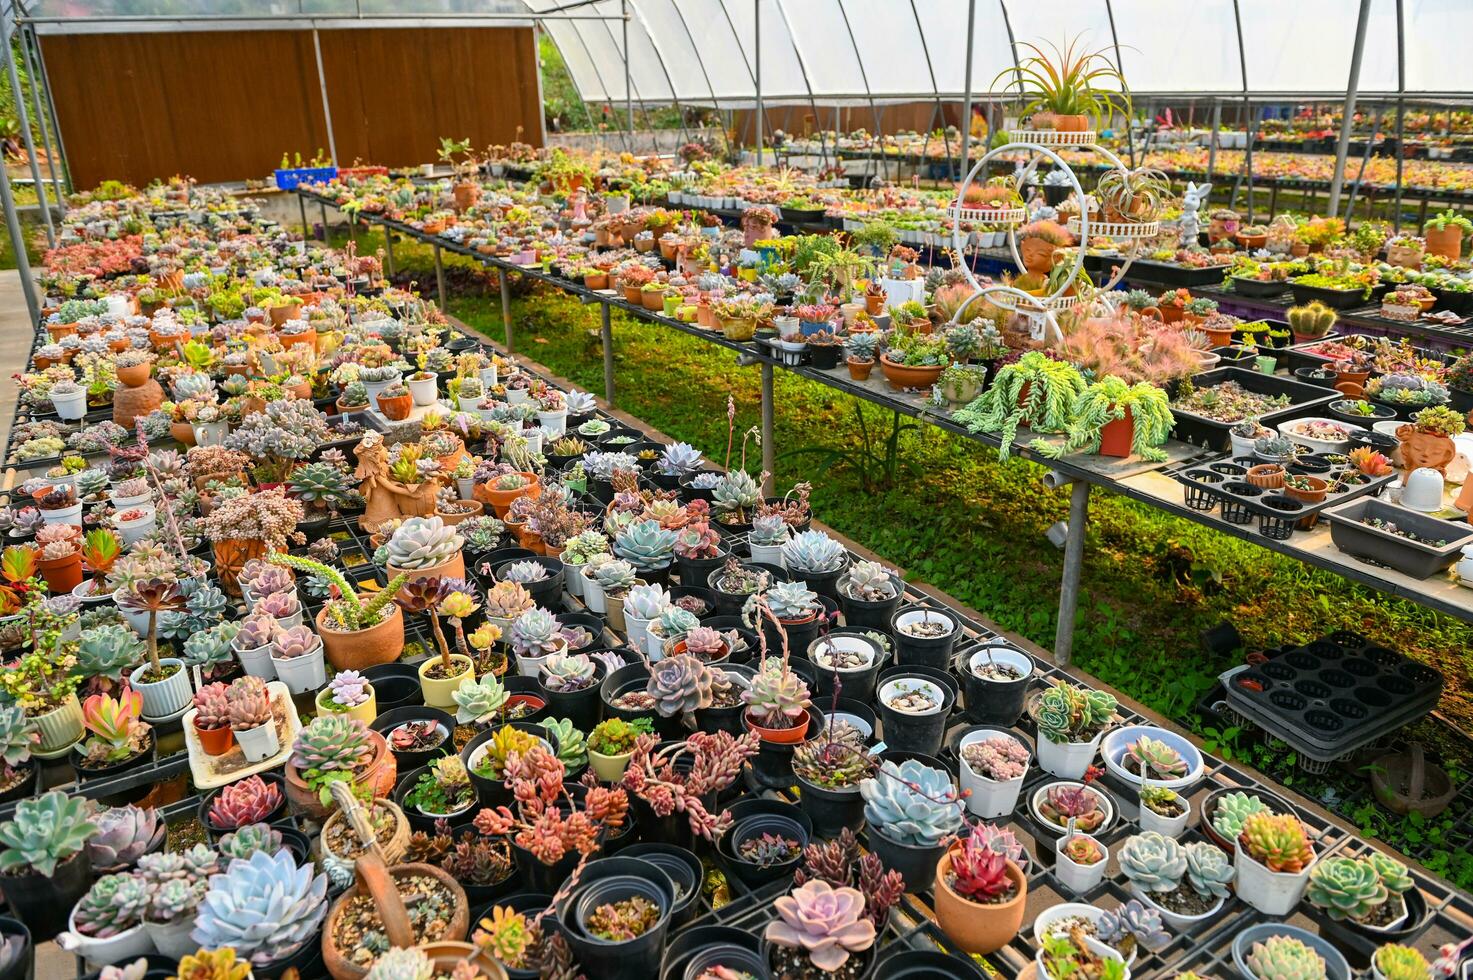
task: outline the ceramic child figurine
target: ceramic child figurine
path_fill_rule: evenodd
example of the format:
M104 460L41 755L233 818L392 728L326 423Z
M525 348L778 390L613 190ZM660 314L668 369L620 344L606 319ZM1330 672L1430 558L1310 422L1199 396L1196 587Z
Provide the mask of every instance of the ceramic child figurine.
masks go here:
M1209 199L1213 184L1209 183L1199 185L1193 182L1189 182L1183 196L1183 212L1177 223L1181 233L1180 240L1185 247L1197 244L1200 231L1200 222L1199 211L1203 203Z

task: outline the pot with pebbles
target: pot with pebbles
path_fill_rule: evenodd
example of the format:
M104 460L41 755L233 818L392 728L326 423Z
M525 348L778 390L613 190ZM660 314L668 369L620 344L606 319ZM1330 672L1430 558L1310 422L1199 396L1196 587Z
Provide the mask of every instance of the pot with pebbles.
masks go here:
M948 613L927 607L896 611L890 618L890 631L896 641L896 662L903 665L918 665L946 670L950 667L954 646L960 634L960 624Z
M955 700L955 690L929 674L905 667L897 667L882 675L879 683L878 704L887 746L892 749L916 752L933 756L939 751L944 737L947 717Z
M1005 640L996 639L985 642L966 658L966 668L962 676L966 699L966 717L980 723L1007 727L1016 723L1023 713L1027 692L1032 682L1034 663L1031 657Z

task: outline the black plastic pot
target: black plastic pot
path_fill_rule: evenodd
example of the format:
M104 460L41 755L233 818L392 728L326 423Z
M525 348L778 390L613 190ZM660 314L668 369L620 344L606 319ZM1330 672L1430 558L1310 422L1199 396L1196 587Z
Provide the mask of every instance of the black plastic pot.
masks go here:
M835 369L838 365L842 346L838 344L823 345L819 344L809 344L808 349L813 367L820 369Z
M524 583L524 586L538 606L553 609L561 607L560 598L563 590L565 574L565 567L561 559L544 555L516 560L518 561L532 561L542 565L548 569L549 573L548 577L539 581ZM493 565L493 575L497 582L501 580L507 566L513 563L509 561Z
M274 822L271 827L282 835L284 845L293 855L299 865L304 865L312 861L312 840L303 832L296 827L290 818Z
M704 870L699 857L689 849L664 842L640 842L625 846L618 852L621 857L637 859L655 866L669 878L675 890L675 897L671 912L672 928L678 928L695 917L700 911L699 899L704 877Z
M646 980L658 970L665 938L669 928L673 895L668 878L662 884L647 877L617 875L589 882L575 890L571 904L571 916L559 915L569 946L579 964L588 975L610 980ZM642 897L659 905L660 916L656 923L643 934L630 941L612 943L597 939L586 928L587 919L599 906L633 897ZM654 874L663 874L652 867Z
M755 890L768 882L790 875L801 859L801 850L789 860L764 867L743 859L740 854L740 847L748 840L770 834L798 841L800 848L808 845L808 832L794 819L776 814L756 814L734 823L718 842L718 848L732 874L749 887Z
M591 645L575 648L570 645L569 652L583 652L605 648L605 642L603 637L605 624L603 618L591 613L566 613L559 612L556 616L563 627L581 627L589 631L593 638Z
M809 619L799 622L782 621L783 630L786 634L788 651L795 653L807 650L809 646L818 636L825 623L825 615L823 610L811 615ZM783 645L783 640L777 627L769 620L764 617L759 624L765 638L770 657L780 655Z
M538 679L540 694L546 702L549 717L572 720L575 728L583 732L590 731L600 720L601 710L600 697L601 685L608 671L602 660L594 659L595 679L586 688L568 692L550 690L543 681L542 675Z
M34 946L29 929L18 919L0 915L0 935L20 937L22 946L21 952L7 968L0 971L0 980L30 980L34 973Z
M454 751L453 738L456 722L453 716L440 709L421 705L414 706L401 706L379 714L370 725L371 729L381 734L388 742L391 731L408 722L430 720L436 722L445 736L444 741L430 749L401 751L390 746L400 772L404 772L427 765L431 760Z
M215 801L227 787L219 787L206 794L197 810L197 818L212 840L217 842L223 835L239 828L223 828L216 825L210 816L210 811ZM285 780L281 773L267 772L259 775L263 781L275 784L280 794L280 804L261 822L272 823L286 815L287 799Z
M306 942L291 955L258 966L252 965L252 975L259 980L278 980L290 970L295 970L298 977L318 977L327 974L323 962L319 928Z
M523 914L529 919L550 906L553 897L549 894L522 891L511 894L497 900L485 901L470 906L469 923L469 931L473 934L481 921L491 916L493 906L502 906ZM540 969L517 969L503 965L509 980L536 980L540 975Z
M987 975L970 960L933 950L899 949L879 962L871 976L871 980L986 980Z
M864 823L864 801L857 786L833 789L820 786L796 775L799 792L799 806L812 822L814 835L824 838L835 838L846 828L857 833Z
M706 607L705 611L696 615L698 619L713 615L717 605L717 599L714 590L701 584L694 585L672 585L669 589L672 600L676 602L683 598L700 600Z
M701 624L725 633L735 631L743 640L745 644L744 648L739 650L734 649L729 652L726 663L731 664L746 664L754 658L758 649L758 638L755 631L747 627L738 615L717 615L701 619Z
M731 817L733 826L753 816L765 814L781 815L796 822L811 840L815 833L810 817L798 806L780 799L758 796L743 793L739 797L725 806L722 811Z
M690 558L677 554L675 567L677 576L682 585L706 588L710 574L722 566L732 552L723 546L720 554L712 558Z
M806 648L806 657L814 666L817 684L814 704L827 705L831 698L837 680L840 696L868 703L873 697L877 678L881 670L890 665L880 644L872 638L864 636L862 630L851 628L841 628L830 631L828 635L816 638ZM825 666L816 659L816 652L824 649L829 642L841 646L855 644L870 650L871 662L866 668L840 672Z
M733 927L716 925L699 925L679 932L670 938L661 966L661 980L684 980L684 968L686 963L705 949L719 946L729 946L760 954L761 942L759 935ZM766 974L758 972L759 977Z
M475 772L471 761L478 747L491 740L502 725L492 725L472 738L461 750L460 754L482 806L511 805L512 794L503 781L490 779ZM545 741L556 755L559 740L555 734L532 721L519 720L509 723L512 727L531 734Z
M546 865L535 856L512 841L511 848L523 885L540 893L556 893L571 874L581 856L575 851L567 854L554 865Z
M696 980L708 970L718 967L722 967L759 977L765 976L767 968L759 952L728 942L700 949L684 962L679 980Z
M503 688L507 691L509 700L519 695L525 695L542 702L542 706L520 717L517 721L532 723L538 722L549 716L549 710L539 682L536 678L514 675L501 677Z
M942 703L939 709L929 714L914 714L894 710L877 692L876 703L885 743L891 749L916 752L934 756L940 751L949 716L956 699L955 681L945 672L914 666L897 666L882 672L877 683L880 692L892 681L909 678L927 681L939 687L942 693Z
M605 676L598 689L603 708L604 718L619 718L630 721L643 717L655 718L656 714L653 710L639 710L617 707L612 704L613 699L634 687L643 689L650 675L648 665L641 659L617 669Z
M977 649L965 655L958 666L965 694L965 716L969 719L984 724L1011 726L1021 717L1035 667L1034 662L1026 653L1003 640L993 640L982 643ZM970 664L981 651L989 651L1021 670L1025 661L1027 665L1025 676L1009 681L987 679L977 676Z
M836 589L836 597L846 626L853 628L869 628L889 630L891 619L903 600L903 581L896 575L891 573L891 581L895 588L895 596L890 599L874 601L856 599L848 595L841 581Z
M956 642L961 634L960 624L953 614L928 607L897 610L891 617L889 631L896 645L895 663L902 665L919 665L945 670L950 668ZM900 627L901 622L908 622L922 615L933 618L942 618L953 626L948 634L938 637L917 637L906 634Z
M786 789L794 785L795 779L792 769L792 755L797 746L822 730L822 716L810 709L808 725L803 739L792 743L778 743L760 739L758 752L748 760L751 776L759 786L772 789Z
M146 966L142 980L167 980L177 974L178 961L156 953L109 965L120 970L127 968L139 959L144 959ZM82 976L79 980L100 980L103 971L99 970ZM32 949L21 962L33 965L34 953ZM16 977L30 976L28 972L12 974ZM11 977L12 973L8 972L0 976Z
M0 804L9 803L37 795L37 790L39 786L40 766L36 760L29 760L23 764L28 769L26 777L14 786L0 794ZM0 925L3 925L3 918L0 918ZM3 975L0 975L0 980L3 980Z
M812 591L835 602L836 607L839 601L838 582L849 571L850 563L847 553L839 567L830 571L820 572L810 572L789 568L788 573L793 580L801 581Z
M50 877L32 873L0 876L0 894L4 895L11 914L29 929L33 943L49 941L68 927L68 918L75 905L91 884L91 863L84 850L59 864Z
M155 759L156 736L151 727L146 733L147 743L145 748L132 757L118 762L95 767L84 767L81 763L85 749L85 739L75 744L67 755L69 762L79 782L83 782L117 776L153 763Z
M720 576L721 568L717 566L710 571L705 582L696 584L704 584L715 592L717 599L717 614L727 616L738 616L749 595L736 595L722 591L715 580ZM749 570L770 570L769 567L747 561L742 563L743 567Z
M478 792L466 807L454 814L438 815L431 815L421 812L418 807L408 804L404 798L414 787L421 776L431 771L427 765L403 773L398 780L392 795L392 799L404 813L412 829L429 834L434 832L437 821L445 820L453 830L469 826L479 809Z
M905 844L892 839L871 824L868 828L867 839L869 847L881 860L885 868L899 871L904 879L907 892L917 892L929 890L934 885L935 869L940 857L945 853L947 845L943 843L928 847L923 847Z
M1344 954L1350 966L1358 970L1369 969L1376 950L1383 945L1392 943L1413 946L1430 924L1430 913L1420 890L1414 887L1402 894L1408 912L1404 924L1396 929L1378 931L1365 928L1349 920L1335 920L1307 903L1308 915L1318 923L1320 936L1329 942Z
M360 673L373 685L380 718L392 711L404 707L423 704L423 695L416 668L412 666L398 663L392 663L367 667Z

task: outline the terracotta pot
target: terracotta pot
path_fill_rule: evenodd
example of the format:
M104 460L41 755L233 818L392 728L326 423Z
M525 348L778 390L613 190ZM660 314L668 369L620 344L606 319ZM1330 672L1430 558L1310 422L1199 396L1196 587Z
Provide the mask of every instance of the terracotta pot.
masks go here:
M435 577L465 578L465 568L463 554L458 552L451 558L441 564L420 569L407 569L399 568L391 564L386 565L388 576L391 580L401 574L407 574L410 582Z
M1322 479L1310 476L1303 477L1311 486L1311 490L1301 490L1285 484L1285 493L1292 498L1307 504L1314 504L1323 501L1326 495L1328 484Z
M367 404L357 405L344 405L340 400L335 403L336 412L341 415L356 412L360 412L368 410L369 406Z
M297 314L302 304L300 300L296 300L279 305L270 307L267 312L273 327L279 327L288 320L297 318Z
M36 564L47 584L48 590L55 595L68 593L82 582L83 573L81 552L77 552L61 559L37 559Z
M608 277L607 273L600 273L595 275L584 275L584 282L585 288L592 290L602 290L608 288Z
M453 897L453 907L442 939L455 942L465 939L469 926L468 902L464 891L450 874L435 866L417 863L403 864L388 868L376 861L358 860L355 864L356 882L335 901L325 920L321 942L324 965L334 980L361 980L369 970L350 958L351 951L340 949L334 937L338 923L349 903L364 893L372 896L387 938L392 945L408 947L416 943L408 915L394 878L411 875L433 877L442 883Z
M1463 234L1462 229L1453 225L1449 225L1441 230L1430 229L1424 232L1427 254L1439 255L1455 261L1460 257Z
M1090 127L1088 116L1074 114L1072 115L1053 115L1054 127L1059 132L1087 132Z
M1120 458L1125 458L1131 456L1135 429L1131 409L1127 407L1123 418L1110 421L1102 428L1099 455Z
M1230 328L1220 329L1212 328L1204 328L1212 347L1224 347L1231 345L1233 330Z
M1397 428L1396 435L1399 440L1404 477L1419 468L1431 468L1446 476L1446 466L1456 455L1456 445L1450 437L1419 431L1415 425L1410 423Z
M642 290L637 286L622 286L625 302L631 305L639 306L642 305Z
M388 797L392 792L397 774L396 760L383 735L370 729L369 734L374 750L374 757L353 779L354 789L371 790L374 798ZM289 760L284 768L288 803L293 813L317 820L325 818L334 808L323 805L317 792L308 787L295 766Z
M305 380L299 384L285 389L285 394L290 398L300 400L310 400L312 396L311 382Z
M265 542L241 539L227 539L213 543L213 551L216 567L216 575L223 590L229 595L238 597L242 594L238 584L238 577L245 563L251 559L263 557L266 552Z
M475 498L489 504L498 518L504 518L514 500L522 496L540 492L540 484L536 475L531 473L520 474L529 480L529 484L510 490L497 490L486 484L478 484L474 491Z
M194 446L196 442L193 432L193 427L188 423L171 422L170 431L174 439L183 445L188 446Z
M883 313L886 299L884 295L874 295L866 294L865 299L866 312L872 316L877 316Z
M744 712L743 717L744 724L752 731L757 733L762 740L778 744L796 744L805 740L809 721L808 713L806 710L797 724L789 728L783 729L777 729L767 728L757 724Z
M452 526L468 519L479 516L483 513L484 505L481 501L472 500L460 502L474 507L455 513L445 513L437 508L436 514L440 517L445 525Z
M861 381L868 380L874 366L874 360L864 361L857 361L853 359L847 359L847 365L849 373L852 379Z
M501 963L493 958L490 953L468 942L441 941L417 946L434 965L437 972L447 974L463 961L471 963L478 972L489 980L504 980L508 975Z
M640 295L640 302L644 309L654 312L663 312L665 291L663 290L641 290Z
M116 372L120 383L126 387L133 388L141 386L148 381L152 370L152 363L146 363L123 367L117 367Z
M1245 478L1248 483L1266 490L1280 489L1284 486L1285 478L1285 469L1278 463L1265 463L1251 467L1248 471Z
M362 670L371 666L392 663L398 659L404 648L404 616L397 604L390 603L390 616L368 629L350 632L336 630L328 623L326 607L316 617L317 634L322 638L325 658L336 670Z
M401 396L391 396L379 395L376 400L380 411L389 419L395 421L401 421L407 418L412 407L412 397L409 393Z
M930 388L945 368L939 365L915 367L897 364L882 354L880 358L881 370L887 381L895 388Z
M1267 234L1251 235L1246 235L1241 233L1236 236L1239 243L1244 249L1261 249L1266 245L1267 239Z
M1027 880L1017 865L1009 860L1006 864L1006 872L1017 886L1017 894L1006 903L981 905L962 898L947 882L953 855L950 850L936 864L934 895L937 923L957 947L969 953L982 954L992 953L1004 947L1013 939L1021 925L1027 897Z
M453 195L456 211L464 211L476 204L481 195L481 188L477 183L467 181L456 183L453 187Z
M1027 271L1033 273L1046 276L1053 268L1053 256L1057 246L1041 237L1028 237L1019 242L1019 252Z
M1424 252L1419 249L1404 245L1394 245L1387 248L1387 263L1391 265L1410 268L1420 268L1423 262Z
M223 728L208 730L195 727L195 734L202 748L208 755L215 756L221 755L228 751L234 743L233 733L228 725Z
M1296 241L1291 243L1290 250L1292 256L1297 257L1304 257L1308 255L1310 250L1308 244Z

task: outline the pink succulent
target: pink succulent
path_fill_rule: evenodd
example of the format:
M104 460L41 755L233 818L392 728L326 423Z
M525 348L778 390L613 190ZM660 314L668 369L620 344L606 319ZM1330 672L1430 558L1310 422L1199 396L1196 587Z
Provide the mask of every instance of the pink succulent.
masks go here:
M818 969L833 972L844 964L852 953L864 952L874 944L876 934L874 924L863 916L865 900L861 891L851 887L833 888L822 879L812 879L773 903L781 919L767 924L765 939L781 946L808 951L810 962Z

